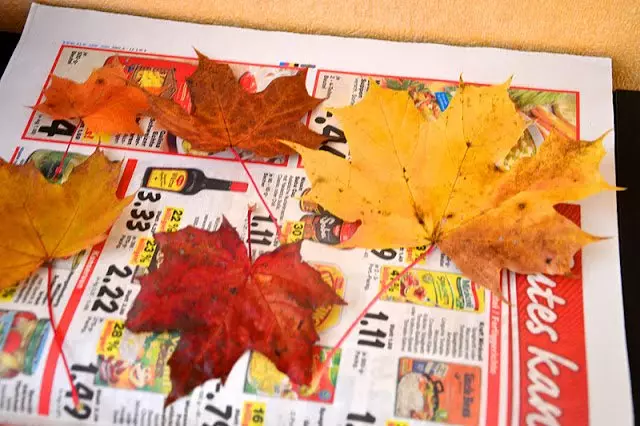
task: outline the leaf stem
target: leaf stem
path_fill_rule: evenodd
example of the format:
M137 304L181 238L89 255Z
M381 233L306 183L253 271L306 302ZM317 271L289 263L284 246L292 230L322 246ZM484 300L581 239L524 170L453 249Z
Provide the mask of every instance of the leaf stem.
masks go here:
M62 179L62 175L64 162L66 158L67 157L71 146L71 142L69 142L66 147L65 151L60 161L60 162L56 168L52 180L55 181L60 177L60 179Z
M54 319L53 306L53 296L52 288L53 284L52 275L52 264L50 261L47 266L48 271L47 288L47 305L49 317L49 321L51 325L53 334L53 339L57 346L62 358L65 371L71 387L71 395L75 408L80 407L80 402L77 389L74 383L66 356L63 350L63 340L59 333Z
M325 360L318 370L316 370L312 376L317 377L322 376L326 370L336 352L338 351L357 325L360 322L370 309L390 287L398 281L417 264L428 256L432 252L435 247L435 244L431 244L429 248L411 263L407 266L394 278L389 282L383 286L373 299L368 303L347 329L327 355Z
M245 161L241 157L234 147L230 147L231 152L234 154L235 158L239 161L247 175L259 198L262 204L265 208L271 220L276 227L278 240L281 235L281 229L275 216L269 207L253 177L248 168Z
M252 262L252 258L251 237L251 221L252 213L254 209L254 205L252 205L248 207L247 221L247 235L248 251L249 261Z

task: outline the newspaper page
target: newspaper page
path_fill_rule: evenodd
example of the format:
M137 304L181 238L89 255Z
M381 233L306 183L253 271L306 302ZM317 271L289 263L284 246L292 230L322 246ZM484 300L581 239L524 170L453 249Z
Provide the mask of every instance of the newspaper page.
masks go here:
M124 65L128 78L190 108L186 80L198 63L192 45L213 58L228 63L245 90L258 93L276 78L307 68L307 91L326 101L303 120L310 128L330 140L320 148L343 158L349 154L344 131L328 108L357 104L373 81L393 90L407 90L425 119L436 120L455 95L461 73L470 84L500 83L513 75L511 98L530 125L506 162L533 153L552 129L573 138L594 139L613 126L611 95L611 63L608 59L289 34L190 24L34 5L20 43L0 83L0 155L15 164L34 163L46 177L52 177L62 160L64 178L99 145L111 159L124 161L117 195L136 193L134 200L123 212L103 242L68 259L55 261L51 279L44 267L15 288L0 292L0 421L15 424L282 426L415 426L429 424L482 425L540 425L633 424L621 296L615 194L606 192L581 203L557 206L561 213L593 234L612 237L577 254L571 277L503 273L502 286L508 304L464 277L448 257L436 250L382 295L331 359L330 350L371 299L406 266L420 256L426 247L339 250L333 246L351 237L357 225L341 220L319 206L299 201L310 185L298 155L264 158L243 151L248 168L283 229L280 237L240 164L228 153L199 152L146 117L140 120L144 135L97 134L78 121L53 119L27 107L40 101L52 74L83 82L93 69L117 60ZM166 408L163 402L171 387L168 362L181 336L176 331L134 334L123 326L126 315L140 289L138 279L161 265L162 256L153 239L153 232L172 232L189 225L215 231L224 215L247 241L247 205L259 204L250 226L253 258L284 243L302 240L302 258L320 271L325 282L349 304L316 311L313 320L321 338L314 350L314 364L329 367L307 387L293 383L261 354L248 352L237 362L225 384L212 379ZM48 319L46 293L48 280L52 281L54 314L82 405L74 408L70 387ZM613 137L608 136L602 170L607 181L615 183Z

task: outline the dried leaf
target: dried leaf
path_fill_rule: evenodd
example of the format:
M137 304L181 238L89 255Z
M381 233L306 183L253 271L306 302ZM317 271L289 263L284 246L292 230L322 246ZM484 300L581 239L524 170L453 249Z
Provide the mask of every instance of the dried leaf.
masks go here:
M113 62L95 70L84 83L77 83L68 79L52 76L51 84L45 91L45 100L33 108L56 119L71 119L78 118L82 119L87 127L95 132L105 132L110 134L127 133L143 134L135 118L148 109L148 102L146 94L139 88L127 82L127 77L121 64Z
M155 238L163 253L163 261L161 267L140 279L142 288L128 315L126 326L134 332L175 330L181 332L181 339L169 362L171 371L172 389L166 404L190 392L204 381L214 378L226 378L238 358L247 350L255 350L263 354L296 383L309 384L312 371L312 346L319 338L314 328L312 314L315 309L325 306L344 303L323 280L320 273L302 261L299 252L300 244L284 245L272 252L264 254L251 264L246 248L233 227L224 219L219 229L213 233L190 226L177 232L156 234Z
M305 84L306 70L298 72L295 76L277 78L263 91L255 94L249 93L237 82L228 65L215 62L198 52L199 60L198 68L187 81L193 106L191 113L187 112L178 104L171 100L156 96L150 96L151 115L164 127L174 134L189 141L195 150L214 153L232 147L251 151L260 156L271 157L292 152L289 148L279 143L279 139L288 139L310 148L317 149L326 138L309 130L300 120L304 115L323 101L308 95Z
M508 83L487 88L462 84L446 110L435 122L424 121L406 92L383 89L372 83L365 98L358 104L333 111L342 124L349 143L351 160L289 144L302 155L312 188L304 200L317 203L344 220L352 222L360 220L362 224L352 238L344 243L343 247L411 247L436 243L468 277L498 293L502 267L523 273L567 274L574 253L584 245L597 240L557 213L552 206L561 202L577 200L607 189L615 189L604 181L598 170L599 164L605 153L601 138L593 142L574 141L554 132L545 140L536 156L518 160L507 173L499 167L524 130L525 125L508 96Z
M129 204L133 195L119 200L115 194L119 179L120 163L112 163L97 149L86 161L74 168L66 182L59 184L48 182L32 162L18 166L3 161L0 165L0 207L5 214L0 232L0 289L9 287L26 278L45 262L70 256L105 239L106 233L125 206Z

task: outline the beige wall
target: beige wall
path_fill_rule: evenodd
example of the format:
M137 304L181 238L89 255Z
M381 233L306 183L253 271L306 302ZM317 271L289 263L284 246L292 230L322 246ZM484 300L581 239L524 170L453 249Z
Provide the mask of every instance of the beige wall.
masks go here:
M480 45L555 52L567 52L612 57L614 66L614 87L640 90L640 0L473 0L131 0L42 0L46 4L79 7L149 16L256 28L379 38L408 41L425 41L463 45ZM0 0L0 29L19 30L24 23L30 0Z

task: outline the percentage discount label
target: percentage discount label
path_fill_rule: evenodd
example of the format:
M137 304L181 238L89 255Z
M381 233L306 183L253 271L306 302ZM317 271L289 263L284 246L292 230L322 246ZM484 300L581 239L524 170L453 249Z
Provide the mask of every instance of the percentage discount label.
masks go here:
M184 209L175 207L167 207L165 209L160 222L159 228L159 232L174 232L178 230L184 211Z
M153 258L157 245L153 239L147 237L143 237L138 239L131 259L130 264L137 265L145 267L149 267Z
M149 237L140 237L137 242L132 255L130 262L131 265L136 265L148 268L151 265L157 246L153 238ZM184 209L175 207L166 207L164 211L158 227L158 232L174 232L178 230L184 211Z
M262 426L266 424L265 422L266 404L261 402L251 401L245 401L243 409L243 413L241 425L244 426Z
M107 319L104 324L99 343L96 351L98 355L102 355L106 358L113 357L117 357L119 354L119 350L124 330L125 329L123 320Z
M281 243L287 243L285 244L295 243L304 239L305 222L299 221L286 221L282 231Z

